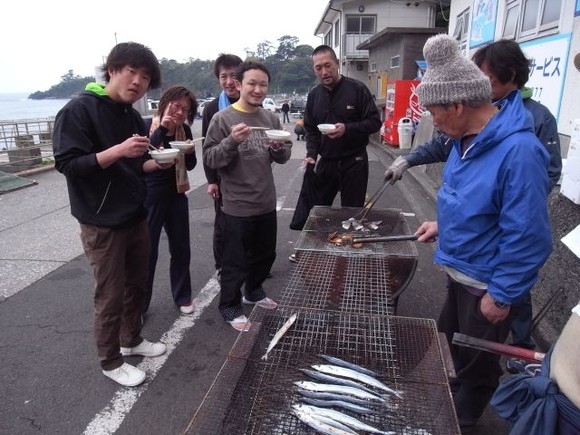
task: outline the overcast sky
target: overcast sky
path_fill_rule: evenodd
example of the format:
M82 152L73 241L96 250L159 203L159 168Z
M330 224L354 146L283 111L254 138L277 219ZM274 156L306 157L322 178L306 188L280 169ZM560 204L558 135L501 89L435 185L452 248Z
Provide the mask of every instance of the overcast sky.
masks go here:
M298 37L301 44L319 45L320 41L313 33L329 0L182 0L145 2L121 0L88 2L75 0L18 0L5 2L2 7L3 20L0 29L0 93L45 91L61 81L61 77L72 69L76 75L87 76L94 75L95 67L103 63L104 59L116 42L136 41L149 46L158 58L167 58L182 62L190 58L213 59L221 52L230 52L245 58L245 48L255 50L258 43L268 40L276 47L281 36L288 35Z

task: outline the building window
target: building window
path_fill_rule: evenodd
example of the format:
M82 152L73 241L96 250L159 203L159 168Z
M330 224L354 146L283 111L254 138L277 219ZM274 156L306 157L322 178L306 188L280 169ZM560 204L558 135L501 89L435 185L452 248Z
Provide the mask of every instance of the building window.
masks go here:
M332 47L332 38L333 34L332 29L325 35L324 40L324 44L330 46L328 47Z
M454 31L453 36L459 43L460 50L465 53L467 49L468 34L469 28L470 16L470 12L469 8L458 14L457 18Z
M519 2L517 3L511 3L506 6L506 12L504 24L503 37L507 39L514 39L516 34L517 23L519 10Z
M377 65L374 61L373 63L371 63L370 71L372 72L376 72L377 70Z
M346 21L346 34L374 34L376 26L375 27L376 17L374 16L368 16L361 15L357 16L347 16Z
M334 39L335 43L338 47L340 39L340 19L336 21L334 25Z
M520 40L528 40L540 36L557 32L561 13L562 0L517 0L506 3L506 14L502 36L506 38Z
M393 68L398 68L400 65L400 57L398 54L397 56L391 57L390 62L390 67Z

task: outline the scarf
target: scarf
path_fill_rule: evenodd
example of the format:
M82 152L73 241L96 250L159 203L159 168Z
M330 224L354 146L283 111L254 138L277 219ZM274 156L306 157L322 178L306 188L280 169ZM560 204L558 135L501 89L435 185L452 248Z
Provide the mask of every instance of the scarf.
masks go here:
M225 91L222 91L220 94L218 102L218 110L220 111L226 108L230 105L230 101Z
M176 188L178 193L184 193L190 189L189 181L185 161L185 155L182 153L178 153L177 159L175 167L176 179ZM175 128L175 141L187 141L183 125L180 125ZM160 116L155 116L152 121L149 134L151 135L160 125Z

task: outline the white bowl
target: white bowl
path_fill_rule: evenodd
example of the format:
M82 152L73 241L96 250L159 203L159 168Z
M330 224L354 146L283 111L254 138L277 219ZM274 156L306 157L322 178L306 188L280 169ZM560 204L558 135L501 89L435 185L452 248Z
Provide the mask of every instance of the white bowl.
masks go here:
M192 142L184 141L170 141L169 144L170 144L172 149L176 149L183 152L186 151L190 150L196 145Z
M334 124L319 124L317 127L322 134L325 134L331 131L335 130L335 128L336 128Z
M283 130L266 130L265 132L267 136L270 140L283 141L288 140L291 135L291 133L287 131Z
M171 162L176 159L180 151L177 149L171 149L167 149L159 150L149 152L153 159L160 163L167 163Z

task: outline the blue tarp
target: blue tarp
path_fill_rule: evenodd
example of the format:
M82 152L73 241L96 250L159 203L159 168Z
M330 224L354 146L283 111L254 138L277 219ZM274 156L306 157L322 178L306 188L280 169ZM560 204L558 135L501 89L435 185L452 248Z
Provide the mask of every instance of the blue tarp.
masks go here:
M580 411L567 397L560 393L558 386L549 378L551 350L544 360L542 366L541 374L537 376L522 374L508 376L501 382L490 403L499 415L512 423L511 435L550 435L554 434L567 435L578 434L580 422ZM568 424L563 426L563 421Z

